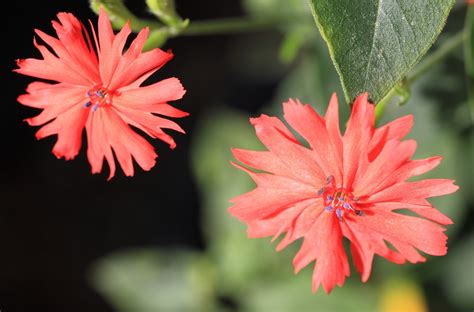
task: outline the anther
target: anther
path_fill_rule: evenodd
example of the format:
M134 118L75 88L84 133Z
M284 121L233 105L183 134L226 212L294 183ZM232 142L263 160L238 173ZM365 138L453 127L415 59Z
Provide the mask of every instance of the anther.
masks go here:
M317 196L320 196L324 194L326 190L324 187L320 189L317 194L319 195Z
M98 105L94 105L93 107L93 111L96 112L98 107L100 107Z
M333 201L334 200L333 196L329 195L327 197L328 202L329 201Z
M342 216L342 212L338 207L335 212L336 212L336 215L340 221L343 221Z
M344 201L343 206L345 209L350 209L351 207L349 203L345 202Z
M325 209L327 211L332 211L333 207L331 206L326 206Z
M328 176L327 179L327 184L331 184L333 182L334 178L334 176L330 175L332 176Z
M355 210L356 215L361 216L365 215L364 214L364 212L360 210Z
M89 101L85 103L84 108L88 108L93 104Z

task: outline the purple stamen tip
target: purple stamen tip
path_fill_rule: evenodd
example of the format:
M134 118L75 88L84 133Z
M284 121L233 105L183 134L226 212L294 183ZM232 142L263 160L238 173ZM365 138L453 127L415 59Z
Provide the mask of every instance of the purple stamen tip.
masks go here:
M333 207L331 206L326 206L325 209L327 211L332 211Z
M103 93L100 91L96 91L95 94L99 97L103 97Z
M325 190L324 186L323 188L320 189L317 194L320 196L323 194L324 194Z
M85 103L84 108L89 108L90 107L92 103L89 101Z
M343 206L345 209L349 209L352 207L348 204L350 203L345 202L343 205Z
M327 199L330 201L333 201L334 198L330 195L328 197L327 195Z
M342 212L338 207L336 210L336 216L340 219L342 219Z
M93 107L93 111L96 112L98 108L98 105L94 105Z
M361 216L365 215L364 214L364 212L360 210L357 210L355 211L356 215Z
M332 176L328 176L327 179L327 183L330 184L334 179L335 178L331 175Z

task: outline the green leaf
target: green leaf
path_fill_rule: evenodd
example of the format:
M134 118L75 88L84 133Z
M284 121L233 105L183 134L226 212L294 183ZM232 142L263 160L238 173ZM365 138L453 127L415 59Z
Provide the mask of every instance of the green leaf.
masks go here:
M429 0L362 0L358 1L350 0L310 0L312 11L317 25L329 48L331 57L338 72L347 101L351 101L360 93L368 91L372 101L378 103L404 76L422 57L434 42L444 25L450 10L456 0L441 0L437 1Z
M474 120L474 9L471 5L467 11L464 30L466 34L466 40L464 45L465 65L465 70L467 77L468 98L468 102L470 110L472 123Z
M97 14L102 6L108 14L110 18L112 24L115 29L120 29L128 20L130 23L130 27L134 32L138 32L142 29L146 27L157 29L163 26L161 23L149 20L143 20L139 18L130 11L124 4L122 0L90 0L90 5L93 11Z
M107 299L117 311L143 312L152 311L215 311L214 276L212 266L204 257L194 252L186 250L162 250L141 248L143 249L132 249L116 252L97 261L93 266L91 272L91 282L95 289Z

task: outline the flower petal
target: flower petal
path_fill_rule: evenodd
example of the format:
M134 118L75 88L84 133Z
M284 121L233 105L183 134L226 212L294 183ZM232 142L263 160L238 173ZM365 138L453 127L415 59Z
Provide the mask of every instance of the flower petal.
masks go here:
M358 171L358 168L365 165L366 166L368 162L368 155L360 151L366 151L373 133L374 115L375 117L374 106L369 104L368 99L368 94L366 93L357 97L354 103L349 121L343 139L344 148L343 157L343 186L347 189L351 189L353 181Z
M268 149L271 153L289 168L294 171L295 175L299 177L299 179L307 184L320 188L325 185L327 177L313 158L313 153L308 149L300 145L286 127L277 119L262 115L260 118L250 119L256 130L256 133L260 140Z
M286 209L301 201L315 197L316 190L314 188L283 177L264 173L256 173L248 169L237 164L233 164L238 168L248 173L257 184L258 187L252 191L232 199L233 206L229 208L229 212L238 219L244 221L249 221L258 219L262 219Z
M113 100L122 106L126 106L138 110L144 110L150 106L176 100L181 99L186 92L178 79L173 77L158 82L154 84L133 89L119 89L120 95Z
M453 184L454 180L444 179L426 179L421 181L411 182L403 182L395 184L374 194L363 200L363 202L368 202L373 203L377 202L394 201L413 198L425 198L439 196L449 194L455 192L459 187Z
M82 133L89 114L89 110L85 110L81 105L75 105L68 110L61 114L54 120L47 124L37 131L36 136L39 139L52 135L57 134L58 138L53 150L53 154L58 158L65 157L66 160L73 159L78 153L81 147Z
M350 275L348 260L342 242L342 234L338 219L333 213L322 213L317 219L309 232L305 236L304 241L301 248L296 255L293 262L296 273L311 262L317 260L313 272L313 278L312 289L315 293L321 283L326 293L329 293L336 284L342 286L345 281L345 277Z
M326 128L324 120L314 111L310 105L302 105L299 100L293 101L291 98L288 102L283 103L284 117L291 127L304 137L312 149L314 158L320 166L326 177L333 175L339 182L341 179L341 165L338 161L338 152L333 145Z
M414 140L410 140L401 142L397 140L389 140L380 153L366 168L362 168L355 178L353 185L354 193L358 196L370 194L382 183L391 176L391 174L410 159L413 155L416 149L416 143Z

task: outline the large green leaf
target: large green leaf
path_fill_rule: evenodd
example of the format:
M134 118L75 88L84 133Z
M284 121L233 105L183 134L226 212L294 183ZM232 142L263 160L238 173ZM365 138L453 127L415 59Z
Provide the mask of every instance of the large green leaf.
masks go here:
M377 103L383 98L424 55L440 33L449 12L455 0L337 0L309 0L316 23L329 48L332 59L340 76L341 82L348 102L362 92L368 91L371 100Z

